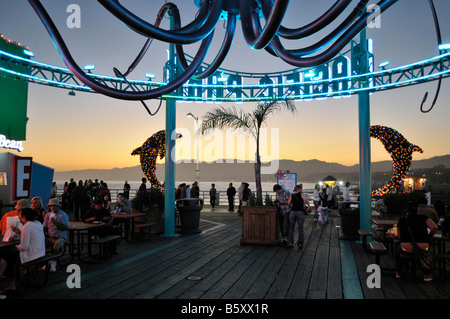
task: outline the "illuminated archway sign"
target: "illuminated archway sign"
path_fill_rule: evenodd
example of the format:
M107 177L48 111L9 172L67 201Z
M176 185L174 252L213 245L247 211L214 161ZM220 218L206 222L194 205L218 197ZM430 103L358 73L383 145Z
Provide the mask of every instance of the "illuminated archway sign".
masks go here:
M353 61L356 54L354 42L353 51L349 50L324 65L311 69L298 69L266 74L238 72L223 69L203 81L192 80L185 84L172 95L164 95L160 98L167 100L174 99L180 102L206 102L211 103L260 101L276 99L305 100L346 97L365 91L376 92L409 86L437 80L441 76L445 78L450 76L450 53L446 53L410 64L389 69L373 71L373 63L371 63L371 73L358 73L358 65ZM0 50L0 75L33 83L82 92L95 93L92 89L80 83L69 69L29 60ZM126 90L145 90L152 89L162 86L166 82L132 79L128 79L130 85L120 78L96 74L90 74L95 78L110 87L122 88ZM362 82L369 77L369 84L366 88ZM340 73L349 75L342 78ZM325 68L326 72L320 71Z
M193 101L200 102L217 102L230 101L239 103L253 101L292 99L297 101L317 99L325 99L329 97L349 97L362 87L359 82L363 80L359 76L362 72L357 61L361 54L361 49L358 43L352 40L350 49L326 63L313 68L299 68L280 72L268 73L256 73L240 72L221 69L206 79L200 80L192 78L176 91L177 95L163 96L164 98L187 102ZM374 59L372 51L372 41L368 40L369 71L374 73ZM372 89L374 81L370 79L368 87ZM205 64L201 67L206 69L209 65Z

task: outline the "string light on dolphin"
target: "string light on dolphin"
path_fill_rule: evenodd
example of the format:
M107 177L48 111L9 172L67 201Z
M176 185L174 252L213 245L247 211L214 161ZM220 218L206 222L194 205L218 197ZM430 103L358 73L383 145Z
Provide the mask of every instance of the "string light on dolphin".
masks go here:
M141 168L144 174L153 187L157 188L164 194L164 188L159 181L156 175L156 162L158 158L162 159L166 156L165 139L165 130L161 130L154 134L149 138L139 147L134 150L130 155L139 155L140 157ZM176 138L180 138L183 136L181 134L177 134Z
M391 128L384 126L377 125L370 127L370 136L379 140L380 140L391 157L393 162L393 172L390 181L382 187L372 191L372 196L381 196L388 193L391 189L398 188L401 182L411 167L412 157L413 152L423 153L423 150L419 146L412 144L397 131Z

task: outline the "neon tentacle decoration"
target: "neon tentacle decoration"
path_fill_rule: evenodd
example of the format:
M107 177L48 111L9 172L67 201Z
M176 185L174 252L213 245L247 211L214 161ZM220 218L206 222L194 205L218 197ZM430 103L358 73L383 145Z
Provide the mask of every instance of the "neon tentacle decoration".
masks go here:
M152 90L128 92L104 86L93 79L81 70L72 57L56 27L39 0L28 0L49 33L65 63L82 82L96 92L115 98L129 100L143 100L158 98L175 90L192 78L203 79L213 74L220 67L227 55L233 42L237 17L240 15L242 30L247 44L254 50L264 50L287 63L299 67L313 67L327 62L335 56L366 26L368 21L389 8L399 0L382 0L377 3L379 10L368 12L365 8L369 0L361 0L341 24L313 45L286 50L280 39L299 40L316 33L328 26L340 16L350 4L352 0L338 0L323 14L313 21L298 28L289 29L283 26L282 21L289 7L290 0L194 0L199 10L195 18L185 26L181 25L180 13L176 5L170 2L163 5L155 23L148 23L121 5L119 0L97 0L103 7L134 31L146 37L147 41L136 59L124 75L116 69L115 73L124 78L131 72L147 52L152 40L157 40L176 45L179 64L184 71L176 78L166 85ZM199 71L209 49L217 23L223 14L228 21L226 34L219 52L214 60L206 70ZM188 65L183 52L183 45L196 43L202 41L193 61ZM168 30L160 27L160 20L169 9L173 20L172 28ZM265 22L262 28L261 13Z
M212 63L202 72L195 74L194 77L196 79L203 79L208 77L212 75L220 66L226 57L231 47L233 40L235 32L236 24L236 15L229 13L227 23L227 29L224 40L218 54Z
M280 58L287 63L299 67L304 67L320 65L326 62L339 53L362 29L366 27L366 22L378 13L374 12L367 12L362 16L342 35L331 46L331 47L324 52L310 57L299 57L291 53L291 51L284 48L281 43L279 37L275 37L270 44ZM381 12L383 12L399 0L384 0L378 3Z
M128 100L144 100L161 97L160 96L171 92L177 89L192 77L200 66L205 57L211 43L213 35L212 33L203 40L199 49L194 59L186 70L176 79L166 85L150 91L134 92L127 92L108 87L92 79L80 68L71 55L60 34L50 17L42 5L39 0L28 0L38 15L41 19L69 69L86 85L98 92L114 98Z
M120 20L135 31L147 37L151 37L164 42L179 44L191 44L199 41L203 39L211 33L219 20L222 9L222 0L217 0L212 3L211 9L207 18L200 28L192 30L192 28L173 30L165 30L146 22L135 15L120 4L118 0L98 0L99 3Z
M281 24L277 33L279 36L285 39L299 39L307 37L321 30L334 21L348 6L353 0L337 0L334 5L321 16L314 21L302 27L295 29L286 28ZM262 3L262 7L265 19L268 19L269 13L272 6L273 0L263 0ZM368 3L368 0L364 2Z
M428 92L426 92L424 96L421 104L420 109L422 113L427 113L431 111L436 103L439 95L442 82L442 74L439 78L434 98L431 105L428 110L424 110L424 108L423 108L428 96ZM439 22L433 0L429 0L429 4L432 12L435 28L437 38L438 46L442 45L442 40ZM439 53L442 54L442 50L439 49Z
M241 18L243 22L242 27L244 37L250 47L255 50L263 49L265 46L269 44L276 34L286 12L289 2L288 0L275 0L265 26L263 30L260 32L259 14L252 7L253 0L240 0L240 6ZM258 29L258 33L254 31Z

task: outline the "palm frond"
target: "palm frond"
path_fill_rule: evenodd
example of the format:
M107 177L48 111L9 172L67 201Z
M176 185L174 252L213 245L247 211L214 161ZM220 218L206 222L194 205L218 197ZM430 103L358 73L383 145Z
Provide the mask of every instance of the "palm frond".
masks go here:
M227 108L223 107L219 107L210 111L205 114L202 120L202 133L205 133L208 129L212 129L216 128L220 129L229 128L233 128L244 131L250 131L253 135L254 125L253 120L251 114L245 113L241 110L238 110L234 107Z
M258 127L261 127L262 124L266 122L267 118L273 113L280 112L285 109L295 114L296 110L295 103L289 100L277 101L279 100L273 100L273 101L261 103L257 105L256 109L253 113L254 117L258 123Z

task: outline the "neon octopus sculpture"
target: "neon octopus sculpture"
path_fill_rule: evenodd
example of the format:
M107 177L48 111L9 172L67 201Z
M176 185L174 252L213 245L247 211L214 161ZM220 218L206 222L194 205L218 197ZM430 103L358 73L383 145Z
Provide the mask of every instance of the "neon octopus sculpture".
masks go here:
M423 150L419 146L412 144L406 139L400 133L393 129L385 126L376 125L370 127L370 136L380 140L391 157L393 162L393 172L390 181L382 187L372 191L372 196L381 196L388 193L391 189L399 187L401 182L411 167L412 156L413 152L423 153Z
M154 39L175 45L180 69L180 75L163 86L154 89L138 91L127 91L109 87L97 81L85 73L75 61L54 23L39 0L28 0L30 4L42 21L67 66L85 85L97 92L114 98L128 100L145 100L157 98L174 91L192 78L203 79L213 74L220 66L227 55L232 44L238 19L240 20L244 37L250 48L254 50L265 50L271 55L282 60L288 64L298 67L311 67L321 65L334 57L362 30L367 26L367 22L372 20L395 4L399 0L380 0L372 11L365 9L370 0L360 0L347 17L343 17L341 23L325 36L312 45L305 46L299 45L297 49L289 49L282 44L281 40L289 40L296 41L304 39L324 29L339 17L343 15L345 10L355 1L349 0L338 0L324 13L314 21L297 28L287 28L281 24L289 6L289 0L193 0L199 9L194 20L182 27L180 13L175 3L165 3L158 13L154 24L145 21L119 3L119 0L97 0L103 7L131 29L147 38L146 43L126 73L122 73L114 68L115 75L124 78L135 68L145 54ZM214 35L214 30L220 19L227 20L226 33L221 47L213 62L205 70L199 71L208 51ZM201 42L198 51L189 65L186 59L182 45ZM172 17L174 26L170 31L159 27L166 12Z

